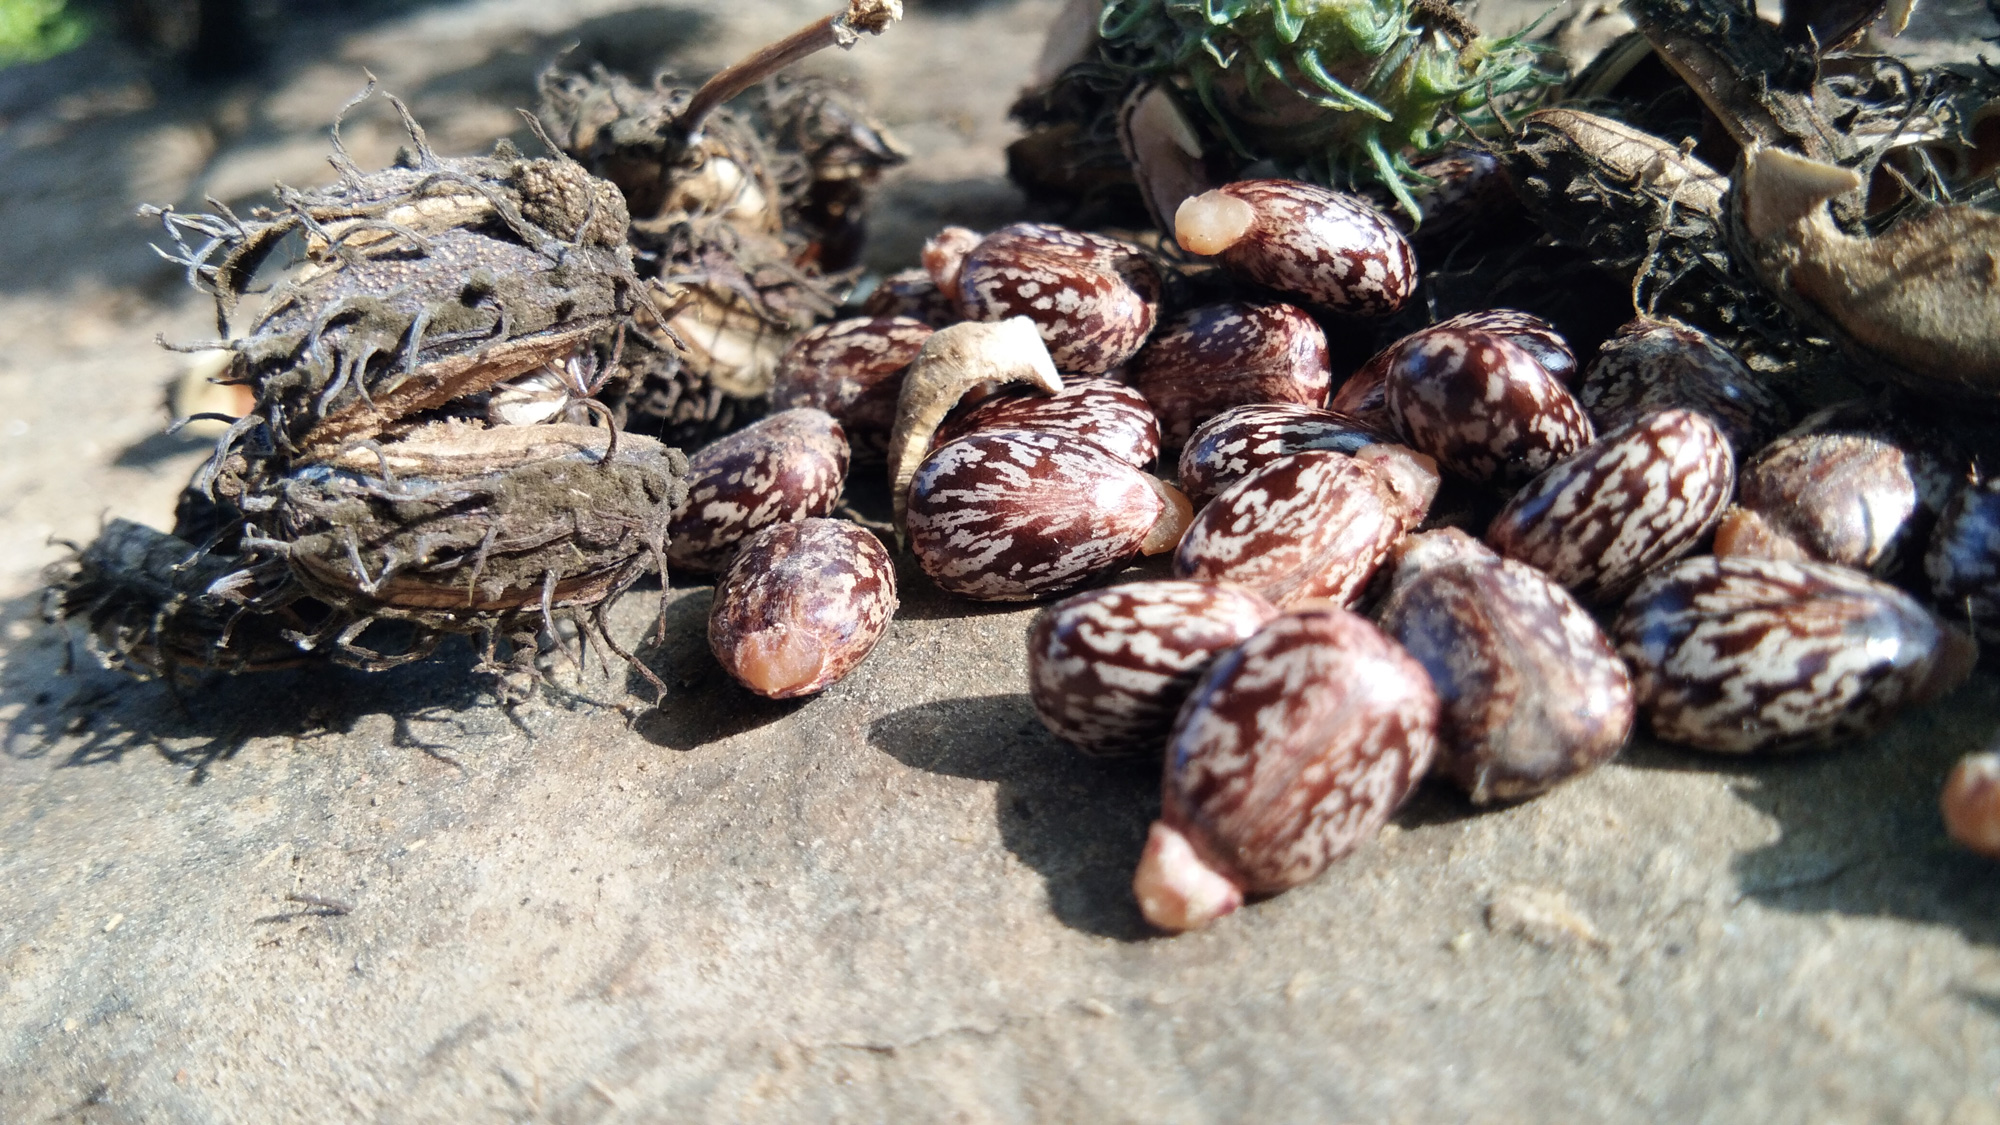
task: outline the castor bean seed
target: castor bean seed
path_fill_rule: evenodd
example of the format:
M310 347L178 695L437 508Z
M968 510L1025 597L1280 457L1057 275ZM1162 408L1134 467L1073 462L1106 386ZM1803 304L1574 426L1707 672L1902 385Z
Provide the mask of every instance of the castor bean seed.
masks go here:
M1964 621L1985 639L2000 639L2000 478L1993 478L1965 487L1946 508L1934 532L1924 563L1932 593L1949 619Z
M869 654L887 630L898 604L893 560L878 538L851 522L819 517L768 526L746 538L718 581L708 621L708 640L712 653L734 679L759 695L782 699L817 693L844 677Z
M1249 590L1226 583L1151 580L1085 592L1056 603L1038 618L1028 638L1028 677L1034 709L1050 731L1092 755L1157 752L1163 744L1176 714L1203 670L1215 657L1245 640L1279 611Z
M842 426L823 410L802 408L778 412L706 446L689 459L687 500L675 512L667 551L669 564L703 574L720 570L743 539L765 525L827 515L837 504L844 487L850 454Z
M2000 859L2000 753L1988 751L1963 756L1949 774L1940 795L1940 808L1947 831L1953 840L1973 851L1990 858Z
M1147 402L1137 390L1107 377L1073 379L1053 395L1017 390L1001 391L940 426L932 448L978 430L1016 429L1065 434L1139 469L1156 461L1160 451L1160 423Z
M1516 486L1590 444L1596 434L1588 416L1559 379L1548 372L1534 354L1511 337L1442 323L1396 344L1384 377L1385 402L1398 430L1413 447L1436 458L1442 468L1472 481L1504 487Z
M1134 878L1134 891L1147 921L1164 930L1198 929L1240 906L1244 895L1282 892L1314 877L1379 831L1428 768L1435 752L1439 701L1423 668L1380 630L1355 614L1336 608L1306 608L1278 616L1241 645L1217 659L1199 681L1176 720L1167 745L1161 818L1154 824Z
M1290 305L1226 302L1192 308L1162 326L1160 331L1134 358L1127 375L1159 415L1164 443L1170 448L1182 446L1198 425L1229 408L1248 403L1289 403L1317 407L1325 401L1331 381L1325 332L1304 311Z
M1356 419L1314 407L1285 403L1241 405L1217 415L1192 433L1179 458L1179 484L1195 504L1200 505L1236 481L1278 457L1315 449L1352 455L1369 446L1393 440L1387 434Z
M1085 375L1103 375L1135 354L1155 326L1162 280L1156 267L1139 248L1104 236L1045 224L1017 223L986 236L964 256L956 291L961 310L968 320L996 321L1018 316L1028 317L1040 332L1058 371Z
M779 409L814 408L830 414L844 428L855 461L883 462L904 375L935 328L909 316L849 318L816 327L801 335L779 359L769 401Z
M1641 316L1626 324L1602 345L1577 394L1600 431L1610 430L1658 409L1687 408L1706 414L1721 427L1740 456L1759 450L1790 423L1790 408L1766 382L1706 333L1681 323Z
M1608 603L1628 592L1648 570L1691 551L1719 520L1734 488L1734 457L1722 430L1704 414L1678 409L1655 412L1616 429L1576 456L1546 470L1515 494L1487 528L1486 540L1502 555L1536 566L1588 604Z
M1183 250L1214 258L1229 273L1340 312L1368 316L1384 316L1399 310L1416 288L1417 270L1409 242L1390 220L1359 197L1292 180L1265 179L1234 182L1182 202L1175 216L1175 234Z
M1941 698L1967 678L1977 654L1971 638L1936 618L1902 591L1857 571L1828 564L1707 556L1682 561L1644 580L1623 605L1612 634L1633 672L1635 694L1657 737L1702 749L1730 753L1791 749L1874 732L1885 726L1900 710Z

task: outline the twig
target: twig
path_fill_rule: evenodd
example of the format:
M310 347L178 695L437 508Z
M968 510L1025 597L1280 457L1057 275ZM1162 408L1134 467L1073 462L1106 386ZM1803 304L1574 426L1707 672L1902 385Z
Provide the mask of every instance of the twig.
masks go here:
M704 120L713 110L764 79L827 47L851 48L863 34L880 34L903 16L902 0L849 0L843 12L820 19L777 42L764 47L714 75L695 92L676 124L690 144L698 137Z

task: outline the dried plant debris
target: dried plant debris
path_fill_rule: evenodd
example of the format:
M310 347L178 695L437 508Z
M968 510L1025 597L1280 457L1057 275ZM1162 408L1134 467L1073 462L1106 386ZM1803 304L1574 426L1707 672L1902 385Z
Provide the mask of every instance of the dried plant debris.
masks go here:
M400 102L395 102L413 142L396 166L369 174L357 169L333 134L337 183L316 191L279 187L279 204L241 217L218 204L216 214L186 214L155 207L175 247L161 252L185 267L190 281L213 294L224 333L267 260L288 241L301 249L246 332L225 344L233 353L224 381L251 386L257 409L234 424L204 476L211 483L252 428L261 430L268 450L292 459L331 456L360 441L393 435L432 409L571 356L624 323L641 294L624 240L627 212L617 190L563 156L526 159L504 142L485 158L439 158Z
M762 410L781 354L797 335L837 309L865 235L864 207L867 190L885 169L905 160L904 152L851 93L823 80L775 78L729 107L721 104L814 48L850 43L824 20L726 70L697 89L662 76L646 87L599 67L586 75L552 70L541 76L542 116L559 145L590 169L618 185L633 209L630 236L638 268L673 347L646 332L627 356L621 411L629 427L692 447L754 419ZM895 8L856 2L846 16L871 7Z

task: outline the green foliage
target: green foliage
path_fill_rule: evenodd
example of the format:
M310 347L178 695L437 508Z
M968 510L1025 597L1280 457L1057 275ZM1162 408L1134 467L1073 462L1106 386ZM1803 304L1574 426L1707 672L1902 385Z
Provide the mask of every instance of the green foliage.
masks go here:
M1418 177L1411 163L1437 153L1458 129L1484 130L1494 125L1506 100L1560 80L1549 53L1517 36L1494 40L1479 35L1442 0L1106 0L1099 25L1110 61L1171 81L1194 94L1232 145L1248 159L1273 158L1323 182L1380 181L1414 214L1407 184Z
M43 59L66 51L80 44L89 33L88 22L75 12L67 10L66 0L0 0L0 66Z

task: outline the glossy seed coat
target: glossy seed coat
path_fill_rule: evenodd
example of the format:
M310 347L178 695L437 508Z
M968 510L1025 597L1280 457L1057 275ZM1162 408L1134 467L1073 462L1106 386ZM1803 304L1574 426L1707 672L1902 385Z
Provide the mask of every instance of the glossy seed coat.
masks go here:
M1414 291L1418 274L1409 241L1387 217L1359 197L1292 180L1240 180L1184 202L1176 216L1177 236L1184 250L1213 256L1229 273L1340 312L1366 316L1384 316L1399 310ZM1220 230L1209 214L1220 216Z
M1437 459L1442 468L1472 481L1504 488L1518 485L1590 444L1596 434L1588 416L1559 379L1549 373L1532 352L1510 338L1485 331L1440 325L1411 336L1396 346L1384 377L1384 397L1392 419L1409 445Z
M1628 741L1635 713L1629 673L1594 618L1566 591L1535 568L1497 556L1460 531L1444 530L1411 537L1399 551L1397 579L1377 621L1426 670L1441 700L1438 761L1434 769L1465 789L1475 803L1530 797L1607 762ZM1429 553L1438 560L1405 568L1402 561ZM1427 540L1456 540L1435 551Z
M1384 431L1353 418L1317 408L1293 404L1275 403L1238 406L1218 415L1195 431L1183 448L1178 462L1180 486L1198 506L1231 484L1273 460L1289 454L1317 450L1353 455L1370 446L1393 440Z
M1085 592L1056 603L1037 619L1028 639L1028 675L1031 699L1039 717L1052 732L1092 755L1157 753L1164 743L1177 713L1202 671L1217 656L1247 639L1278 612L1264 599L1237 586L1213 582L1150 581Z
M748 689L771 698L792 698L819 692L844 677L870 653L885 633L898 605L893 560L877 537L848 521L811 518L767 527L747 538L718 581L707 627L711 651L729 674Z
M1518 491L1487 528L1486 539L1500 554L1538 567L1585 602L1599 605L1622 597L1648 570L1691 551L1719 520L1734 489L1734 456L1720 428L1705 416L1685 409L1653 413L1610 433L1577 456L1545 471Z
M685 570L706 573L722 568L743 538L768 524L826 515L834 509L843 490L850 454L843 429L831 416L817 409L795 409L773 414L698 451L688 462L688 499L677 509L670 528L669 563Z
M1613 429L1657 409L1684 408L1704 413L1721 427L1740 456L1759 450L1790 423L1791 409L1769 384L1706 333L1679 323L1640 317L1626 324L1602 346L1578 390L1578 396L1600 431Z
M1287 403L1317 407L1325 401L1331 381L1325 332L1304 311L1290 305L1226 302L1193 308L1170 320L1133 360L1127 375L1160 417L1164 441L1169 448L1180 447L1200 424L1229 408L1250 403Z
M1184 705L1168 742L1161 814L1134 882L1142 909L1155 926L1177 930L1196 928L1240 904L1243 894L1273 894L1306 882L1375 834L1423 776L1435 752L1439 704L1426 673L1402 648L1366 620L1343 609L1311 608L1281 615L1210 667ZM1212 897L1205 892L1218 881L1236 893Z
M1149 404L1136 390L1113 379L1099 377L1067 380L1062 390L1052 395L1010 389L994 394L940 426L933 447L980 430L1027 430L1067 435L1139 469L1156 461L1160 451L1160 425Z
M955 291L963 315L970 320L995 321L1024 315L1035 323L1059 372L1100 376L1136 354L1155 326L1162 281L1156 268L1139 248L1103 236L1045 224L1017 223L986 236L964 256Z
M893 425L902 376L935 329L923 321L907 317L868 317L847 319L816 327L803 334L780 358L769 400L778 409L815 408L830 414L842 425L855 458L876 462L883 459L889 433Z
M1968 622L1986 640L2000 640L2000 477L1966 487L1947 507L1935 530L1925 560L1925 572L1934 596L1948 620Z
M1702 749L1735 753L1796 748L1879 731L1903 709L1943 697L1965 680L1977 655L1972 641L1892 586L1845 567L1741 557L1706 556L1682 561L1644 581L1620 610L1612 635L1633 673L1636 698L1657 737Z

